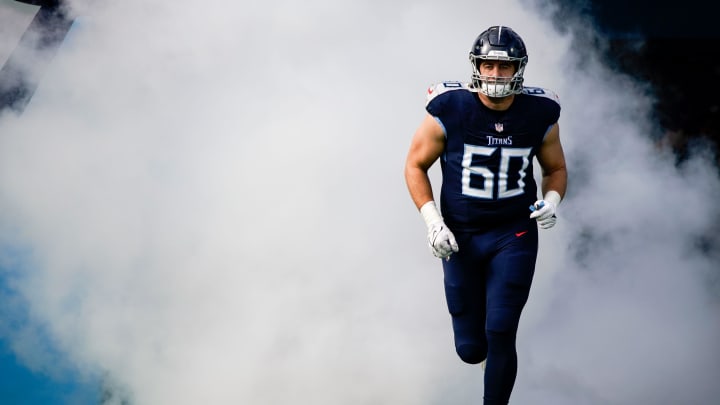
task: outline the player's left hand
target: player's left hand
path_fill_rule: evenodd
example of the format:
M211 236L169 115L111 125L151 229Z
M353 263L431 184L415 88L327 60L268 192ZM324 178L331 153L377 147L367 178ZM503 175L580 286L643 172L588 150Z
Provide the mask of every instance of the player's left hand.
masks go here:
M537 200L534 204L530 206L531 213L529 218L535 218L541 229L548 229L554 226L557 220L556 213L557 207L561 200L560 194L553 190L547 192L542 200Z
M531 211L530 218L535 218L540 228L544 229L548 229L554 226L557 219L555 214L556 208L555 204L549 201L543 200L537 200L534 204L530 206Z

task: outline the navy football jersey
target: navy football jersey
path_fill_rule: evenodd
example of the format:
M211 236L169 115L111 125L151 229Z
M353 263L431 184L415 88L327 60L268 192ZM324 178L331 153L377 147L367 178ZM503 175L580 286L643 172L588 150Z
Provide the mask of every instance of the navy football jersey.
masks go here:
M469 90L467 84L458 82L445 82L433 86L428 90L426 110L439 121L445 131L446 143L441 159L442 183L440 200L441 210L446 223L452 230L479 230L529 216L529 206L537 200L537 186L534 178L533 160L547 132L559 120L560 106L557 96L551 90L526 86L521 94L516 94L512 105L505 111L494 111L483 105L476 93Z

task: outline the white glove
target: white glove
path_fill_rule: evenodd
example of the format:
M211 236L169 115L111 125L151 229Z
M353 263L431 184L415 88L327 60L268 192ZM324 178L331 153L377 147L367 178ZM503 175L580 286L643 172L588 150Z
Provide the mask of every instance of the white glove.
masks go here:
M428 228L427 240L431 251L436 257L449 260L451 254L458 251L458 246L453 234L444 222L433 200L429 201L422 206L420 210Z
M454 236L447 226L443 221L433 223L429 226L427 238L429 246L433 254L437 257L449 260L451 254L458 251L458 246Z
M560 195L556 191L550 190L545 195L544 199L536 201L530 208L531 211L530 218L535 218L541 229L548 229L554 226L557 220L556 213L557 206L559 205L561 199Z

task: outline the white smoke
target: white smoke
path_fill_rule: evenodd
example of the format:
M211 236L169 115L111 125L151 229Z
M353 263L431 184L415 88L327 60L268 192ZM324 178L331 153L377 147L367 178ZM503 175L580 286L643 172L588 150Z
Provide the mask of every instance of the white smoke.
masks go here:
M401 175L409 141L424 112L424 90L432 81L469 79L468 49L476 35L491 24L508 24L523 36L531 54L525 82L557 90L562 100L561 134L570 166L570 186L557 228L542 234L536 281L519 334L520 370L512 401L555 404L706 404L718 395L718 289L712 282L717 265L692 246L716 217L717 171L700 158L680 170L649 141L648 105L638 87L590 61L578 72L570 39L556 34L548 18L523 1L380 2L332 1L243 3L239 2L132 1L75 4L83 12L23 116L3 115L0 125L0 252L22 252L22 260L2 259L16 298L14 310L27 311L32 322L21 332L0 328L7 338L20 342L40 326L85 375L103 375L109 390L140 404L349 404L372 403L448 405L481 401L483 372L456 359L443 295L440 265L424 245L424 226L408 195ZM52 370L52 360L19 345L18 354Z

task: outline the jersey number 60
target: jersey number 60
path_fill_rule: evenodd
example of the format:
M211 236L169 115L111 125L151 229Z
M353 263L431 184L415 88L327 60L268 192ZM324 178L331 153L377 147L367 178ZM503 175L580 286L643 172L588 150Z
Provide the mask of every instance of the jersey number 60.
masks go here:
M496 173L486 166L472 165L473 155L480 155L490 157L497 151L498 147L491 147L472 145L465 145L462 166L462 193L465 195L478 198L491 199L493 198L494 183L497 182L497 199L509 198L522 194L525 186L526 171L530 163L530 155L533 148L506 148L500 147L500 163ZM518 176L517 188L508 189L508 175L511 159L521 159L521 164L518 172ZM483 188L471 187L471 176L480 176L484 178Z

